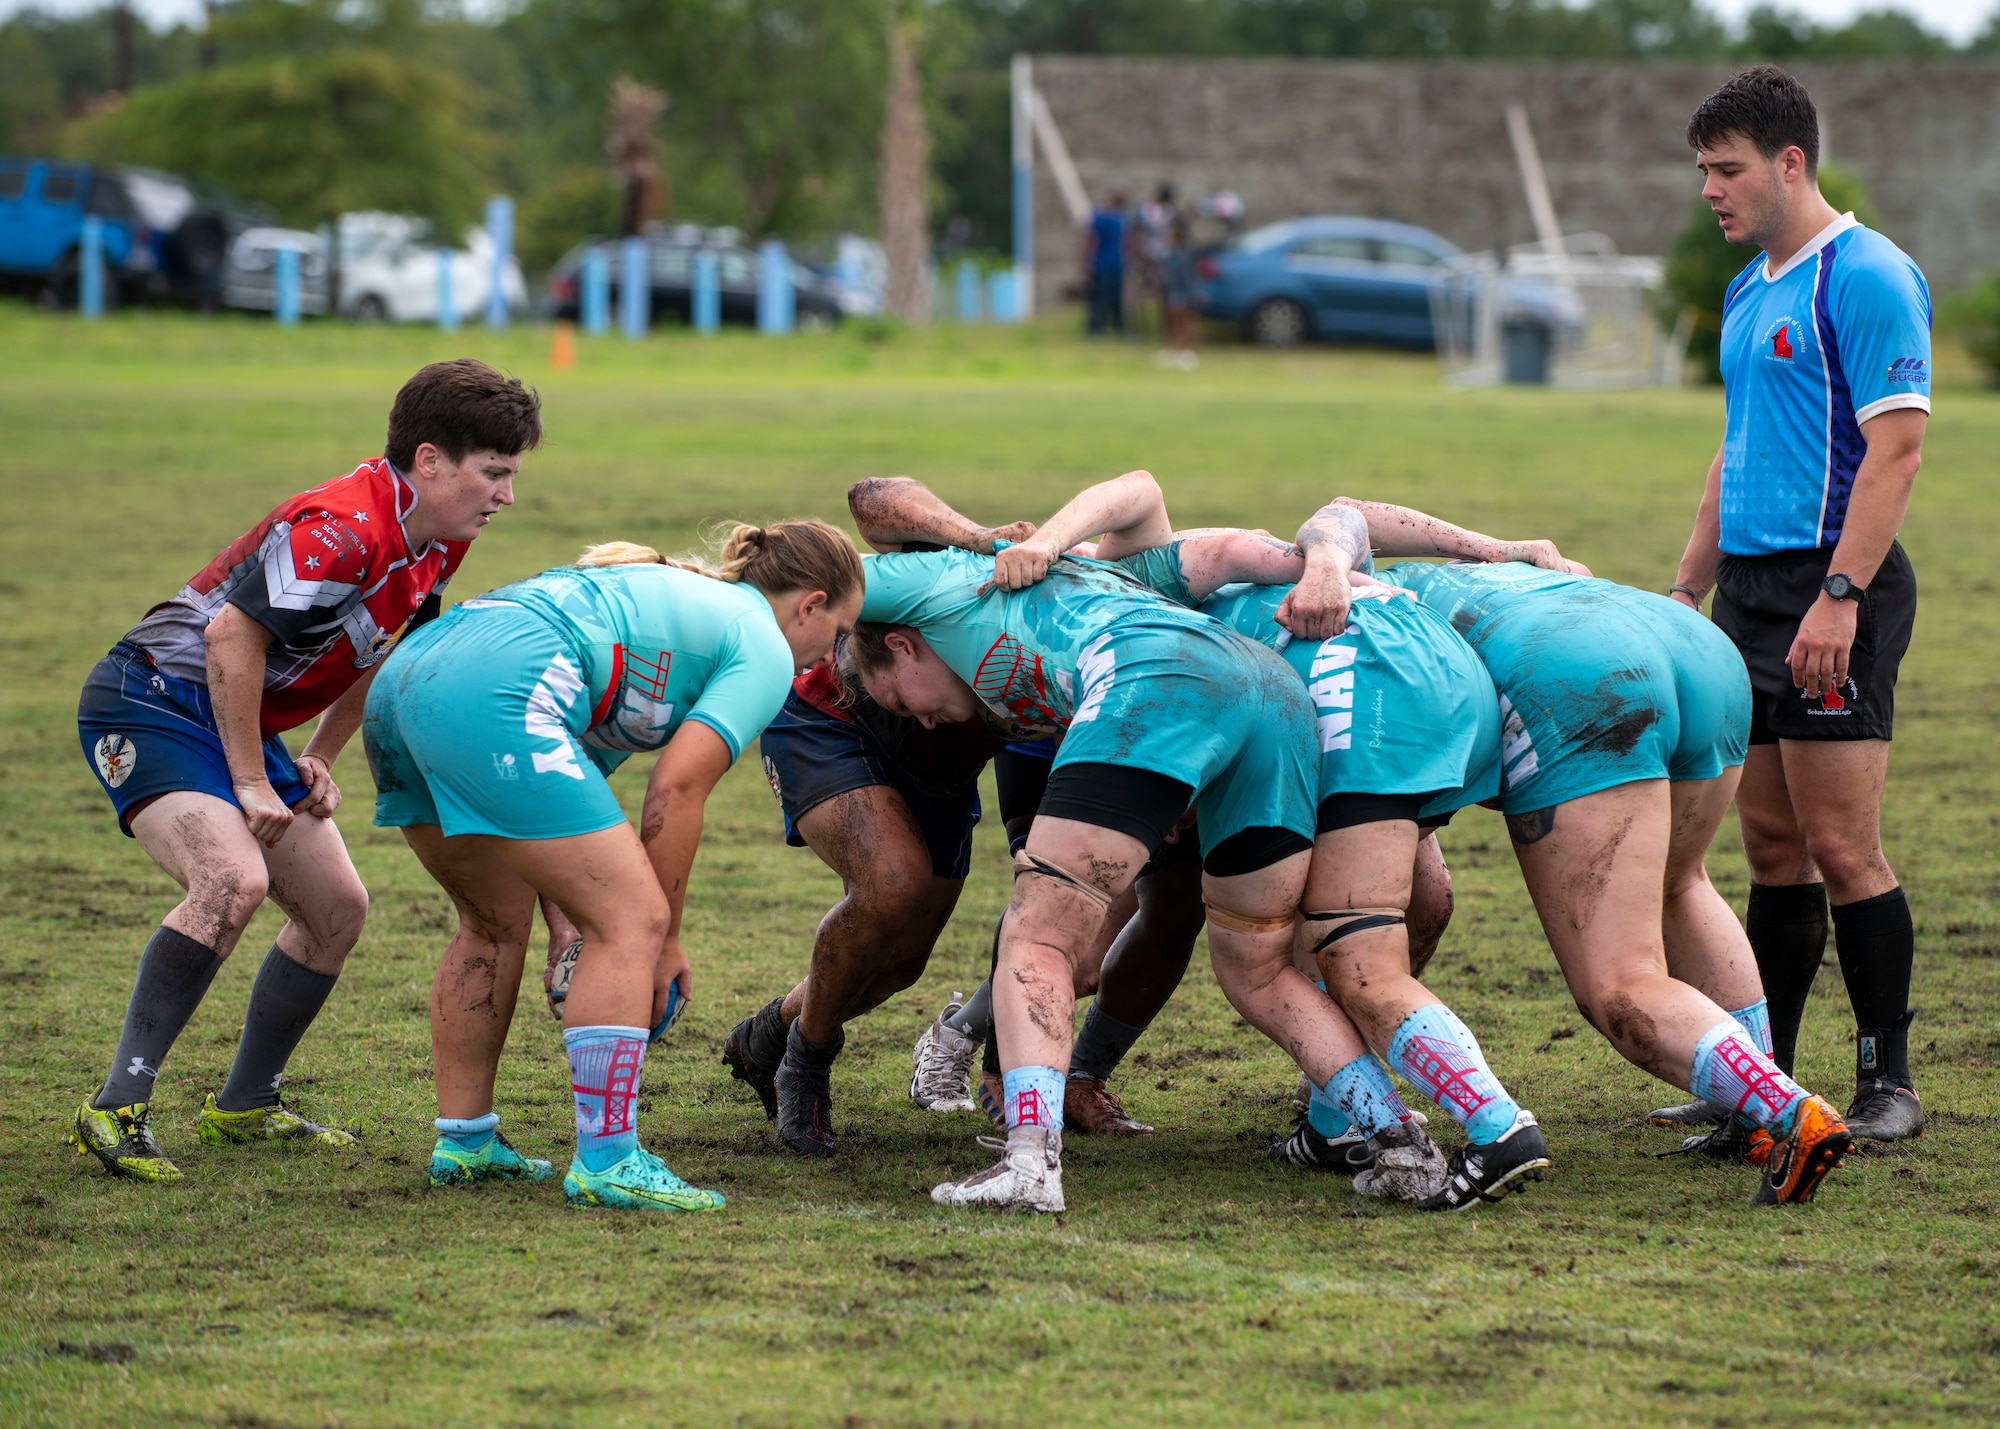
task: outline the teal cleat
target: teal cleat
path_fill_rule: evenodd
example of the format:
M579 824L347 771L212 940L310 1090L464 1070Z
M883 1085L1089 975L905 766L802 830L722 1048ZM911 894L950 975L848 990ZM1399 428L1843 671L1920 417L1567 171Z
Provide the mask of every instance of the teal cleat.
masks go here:
M485 1145L476 1151L469 1151L449 1137L440 1136L433 1150L429 1166L429 1182L436 1187L507 1181L542 1181L553 1178L555 1172L551 1162L523 1156L496 1130Z
M674 1174L659 1158L640 1146L622 1160L599 1172L588 1171L578 1159L573 1159L564 1182L564 1193L570 1205L683 1212L716 1209L726 1204L720 1192L693 1187Z

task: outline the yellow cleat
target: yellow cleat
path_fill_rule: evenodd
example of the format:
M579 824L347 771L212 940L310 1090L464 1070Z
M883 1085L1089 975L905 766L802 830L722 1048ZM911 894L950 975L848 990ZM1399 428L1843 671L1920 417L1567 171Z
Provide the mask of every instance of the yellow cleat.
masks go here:
M79 1155L94 1154L112 1174L156 1184L178 1181L184 1174L160 1151L148 1124L149 1104L141 1102L119 1108L99 1109L87 1104L80 1107L66 1136Z
M316 1123L288 1109L280 1102L271 1106L239 1112L227 1112L218 1107L215 1095L210 1093L198 1121L199 1138L205 1144L215 1146L269 1142L295 1142L317 1147L341 1148L357 1145L357 1138L349 1132Z

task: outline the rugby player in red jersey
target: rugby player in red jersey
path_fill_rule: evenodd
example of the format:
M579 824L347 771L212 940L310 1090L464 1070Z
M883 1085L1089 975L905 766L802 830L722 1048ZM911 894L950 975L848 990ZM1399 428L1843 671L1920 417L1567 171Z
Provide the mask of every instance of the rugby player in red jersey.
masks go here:
M522 452L540 444L538 397L481 362L465 359L426 366L401 388L390 414L385 452L342 477L285 500L131 629L91 671L78 708L81 745L118 813L120 827L186 892L145 944L110 1074L97 1095L76 1110L68 1140L116 1174L159 1183L182 1175L155 1142L148 1120L160 1065L267 894L289 917L256 975L230 1077L199 1113L199 1139L212 1145L281 1141L343 1146L354 1138L285 1109L277 1091L286 1063L329 995L366 916L368 897L331 817L341 802L332 767L358 725L373 672L401 636L439 611L441 594L474 538L512 494ZM317 728L295 760L279 736L318 717Z

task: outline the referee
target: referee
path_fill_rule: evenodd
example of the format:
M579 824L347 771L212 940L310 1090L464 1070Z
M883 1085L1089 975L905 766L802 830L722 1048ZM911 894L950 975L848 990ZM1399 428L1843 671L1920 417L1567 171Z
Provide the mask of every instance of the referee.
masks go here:
M1742 652L1754 694L1750 749L1736 799L1752 881L1746 924L1768 999L1775 1061L1792 1070L1800 1021L1825 950L1829 914L1855 1023L1857 1094L1846 1121L1856 1136L1888 1142L1922 1134L1924 1119L1906 1056L1914 934L1906 897L1882 852L1879 832L1898 666L1911 638L1918 595L1911 563L1896 539L1917 473L1929 410L1931 301L1922 271L1889 240L1832 209L1817 188L1819 121L1809 92L1781 69L1762 65L1739 74L1698 106L1687 128L1710 204L1727 239L1763 252L1728 288L1721 345L1727 420L1672 594L1694 608L1715 587L1714 620Z

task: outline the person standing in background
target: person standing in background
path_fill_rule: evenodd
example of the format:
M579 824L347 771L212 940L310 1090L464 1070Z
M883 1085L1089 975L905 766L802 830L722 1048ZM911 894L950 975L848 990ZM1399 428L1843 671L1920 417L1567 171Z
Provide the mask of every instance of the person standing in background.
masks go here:
M1129 196L1122 188L1111 192L1109 204L1096 209L1083 233L1083 277L1090 296L1087 334L1094 337L1108 330L1124 335L1124 288L1129 227Z
M1820 124L1805 87L1773 65L1741 72L1699 106L1686 131L1706 181L1702 190L1728 239L1764 251L1730 286L1724 304L1722 355L1727 423L1671 594L1694 608L1715 587L1714 620L1744 655L1755 697L1748 758L1736 801L1753 881L1746 925L1769 1003L1774 1061L1791 1071L1801 1018L1824 954L1829 914L1855 1023L1857 1096L1845 1119L1855 1137L1888 1142L1921 1135L1926 1121L1908 1069L1909 991L1915 950L1912 913L1879 842L1896 676L1913 630L1918 595L1911 562L1896 539L1919 468L1929 409L1931 302L1923 272L1893 243L1827 204L1816 182ZM1720 1110L1697 1101L1653 1113L1660 1123L1718 1119Z
M1161 268L1160 291L1167 345L1155 358L1160 366L1192 371L1197 367L1198 313L1200 286L1187 222L1177 213L1171 221L1165 258Z

